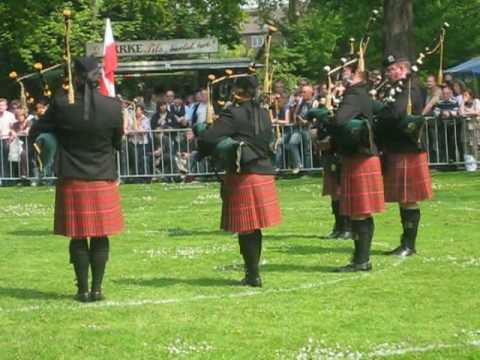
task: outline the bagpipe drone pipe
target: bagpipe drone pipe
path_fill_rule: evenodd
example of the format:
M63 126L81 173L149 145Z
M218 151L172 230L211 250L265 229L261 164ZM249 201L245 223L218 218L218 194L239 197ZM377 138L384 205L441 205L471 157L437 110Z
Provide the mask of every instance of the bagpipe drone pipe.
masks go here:
M275 101L272 97L272 91L273 75L276 63L271 61L270 54L273 34L278 30L273 26L267 25L264 45L258 53L265 57L264 68L264 82L260 96L257 92L258 84L255 62L251 64L245 73L234 74L231 69L226 69L224 76L217 78L212 74L208 76L207 91L207 111L206 122L193 125L193 133L199 141L200 157L211 157L216 171L223 170L237 173L241 171L242 164L246 164L260 157L258 147L244 139L229 137L222 138L212 146L201 146L201 136L207 131L209 127L214 125L222 111L229 107L234 107L243 102L244 93L237 93L240 83L247 84L246 88L250 88L252 93L247 96L254 104L254 122L259 122L256 104L260 105L260 111L266 109L271 122L272 120L272 107ZM281 135L277 126L276 131L277 142Z
M248 73L234 74L232 70L226 70L223 77L217 78L213 75L209 75L207 89L207 114L205 122L195 124L193 127L193 132L199 143L199 158L210 157L213 162L215 170L220 171L224 170L231 172L240 173L242 164L252 161L258 157L253 149L254 147L245 140L240 139L227 136L219 139L215 144L209 144L202 142L202 136L211 126L215 126L215 123L222 114L222 111L230 111L228 108L237 106L240 102L238 96L233 90L236 82L242 79L256 83L255 67L250 66ZM213 98L215 94L220 96L216 103L217 112L215 110ZM221 91L215 91L215 85L219 85ZM252 88L256 88L256 84L252 84ZM252 102L258 102L254 98Z
M440 54L440 67L438 73L438 81L440 84L443 80L443 69L444 45L446 33L450 25L446 22L442 26L431 47L426 47L424 52L421 52L416 60L415 64L411 66L411 71L407 79L401 80L391 84L384 82L370 93L375 98L380 89L384 92L380 97L382 100L373 99L373 110L375 118L374 125L375 133L380 132L382 128L390 128L390 132L394 129L399 132L418 147L422 147L422 140L427 121L424 115L418 114L413 114L413 99L418 88L416 85L417 79L416 79L420 66L423 65L426 58L436 53ZM406 111L402 111L402 116L395 118L392 114L391 108L395 106L398 100L406 98Z

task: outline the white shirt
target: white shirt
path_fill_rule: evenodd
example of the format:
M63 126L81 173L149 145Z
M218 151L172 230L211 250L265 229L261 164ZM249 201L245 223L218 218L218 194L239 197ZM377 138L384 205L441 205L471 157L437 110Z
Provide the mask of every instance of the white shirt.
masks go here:
M11 126L15 121L15 117L11 112L7 111L6 111L1 115L0 116L0 139L5 139L9 138L11 127Z
M197 123L202 123L206 121L207 111L207 104L205 103L199 103L196 114L197 116Z

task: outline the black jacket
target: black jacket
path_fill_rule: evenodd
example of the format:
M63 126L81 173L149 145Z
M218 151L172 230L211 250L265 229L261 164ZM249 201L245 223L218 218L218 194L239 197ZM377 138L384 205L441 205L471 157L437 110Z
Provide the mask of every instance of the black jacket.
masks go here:
M229 107L221 113L219 119L207 130L199 137L199 149L202 154L206 155L210 155L217 144L227 136L239 141L244 141L247 145L258 157L257 159L245 164L241 165L241 173L275 174L272 162L272 154L270 146L273 138L273 133L271 121L268 112L258 104L252 101L248 101L238 105L234 105ZM258 115L258 122L257 127L255 124L255 110Z
M377 137L381 148L387 152L400 153L419 152L425 150L425 143L419 147L418 143L414 141L404 132L400 129L400 121L407 113L407 108L409 96L409 91L408 86L409 80L403 80L404 84L403 91L395 96L395 101L389 104L382 110L378 116L377 129ZM412 104L412 115L421 115L425 104L425 93L420 86L417 80L412 78L411 92Z
M70 178L86 180L113 180L117 178L116 163L116 150L120 150L123 132L123 120L121 103L115 99L95 93L94 98L95 107L91 109L91 115L89 120L84 120L83 115L84 103L83 96L76 96L75 104L69 105L66 95L62 92L55 97L42 120L35 123L29 133L31 144L40 133L48 132L56 135L58 142L58 150L56 164L56 175L61 178Z
M373 112L372 101L368 91L367 83L358 83L347 88L338 109L335 114L330 126L330 131L333 135L336 146L337 152L341 154L348 155L360 154L367 155L376 155L378 151L374 143L370 144L369 140L365 138L365 143L357 147L354 153L352 153L351 149L346 149L339 144L343 143L338 138L340 135L340 128L348 123L351 119L365 119L371 122ZM365 137L367 137L368 133L365 133Z

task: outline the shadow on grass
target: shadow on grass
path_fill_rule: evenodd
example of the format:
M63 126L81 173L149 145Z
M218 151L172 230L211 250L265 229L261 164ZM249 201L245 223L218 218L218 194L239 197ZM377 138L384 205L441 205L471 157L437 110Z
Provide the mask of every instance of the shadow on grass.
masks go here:
M264 239L268 241L269 240L285 240L306 239L326 240L328 239L323 239L320 235L316 234L303 234L294 233L290 234L275 234L273 235L269 234L264 236Z
M15 230L7 232L8 235L18 236L27 237L37 237L42 236L53 235L53 231L48 229L17 229L19 230Z
M192 286L213 287L217 287L238 285L238 281L231 280L227 279L215 278L206 278L188 279L166 278L151 278L149 279L134 278L130 279L123 279L113 280L113 282L122 285L146 286L159 287L163 287L172 286L176 285L181 284Z
M220 235L227 235L229 234L225 232L220 230L195 230L179 228L169 228L171 229L167 229L168 235L168 236L172 237L193 236L206 235L210 236L215 235L215 236Z
M345 241L346 247L333 247L311 246L297 245L291 246L287 248L283 248L275 249L275 246L269 249L276 252L296 255L327 254L351 254L353 251L353 245L350 241ZM371 255L382 255L384 251L376 250L371 250Z
M266 264L261 267L261 271L268 272L298 272L311 273L316 272L333 273L336 267L332 266L327 266L319 265L309 266L297 264Z
M71 295L61 294L52 292L42 291L34 289L18 288L8 288L0 287L0 297L9 297L18 299L23 300L56 300L71 299L74 297Z

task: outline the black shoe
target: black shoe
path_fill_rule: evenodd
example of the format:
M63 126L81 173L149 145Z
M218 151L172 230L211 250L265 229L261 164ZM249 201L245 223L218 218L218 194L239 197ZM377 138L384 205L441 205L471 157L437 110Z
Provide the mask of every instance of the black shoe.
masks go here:
M105 299L105 297L103 296L101 291L91 291L89 295L90 301L94 302L97 301L101 301Z
M338 230L333 230L332 232L327 235L320 237L323 239L338 239L341 235L342 233Z
M386 252L383 254L390 256L396 256L405 257L414 255L417 252L413 249L412 249L405 247L400 246L391 251Z
M352 233L349 231L343 231L345 232L341 232L337 238L337 239L342 240L351 240L352 238Z
M90 297L88 292L78 292L74 297L75 300L84 303L86 303L90 301Z
M254 277L245 276L241 281L241 285L245 286L258 287L262 287L262 280L260 276Z
M372 266L370 261L360 264L351 263L345 266L335 269L335 272L344 273L353 272L366 271L370 271L372 270Z

